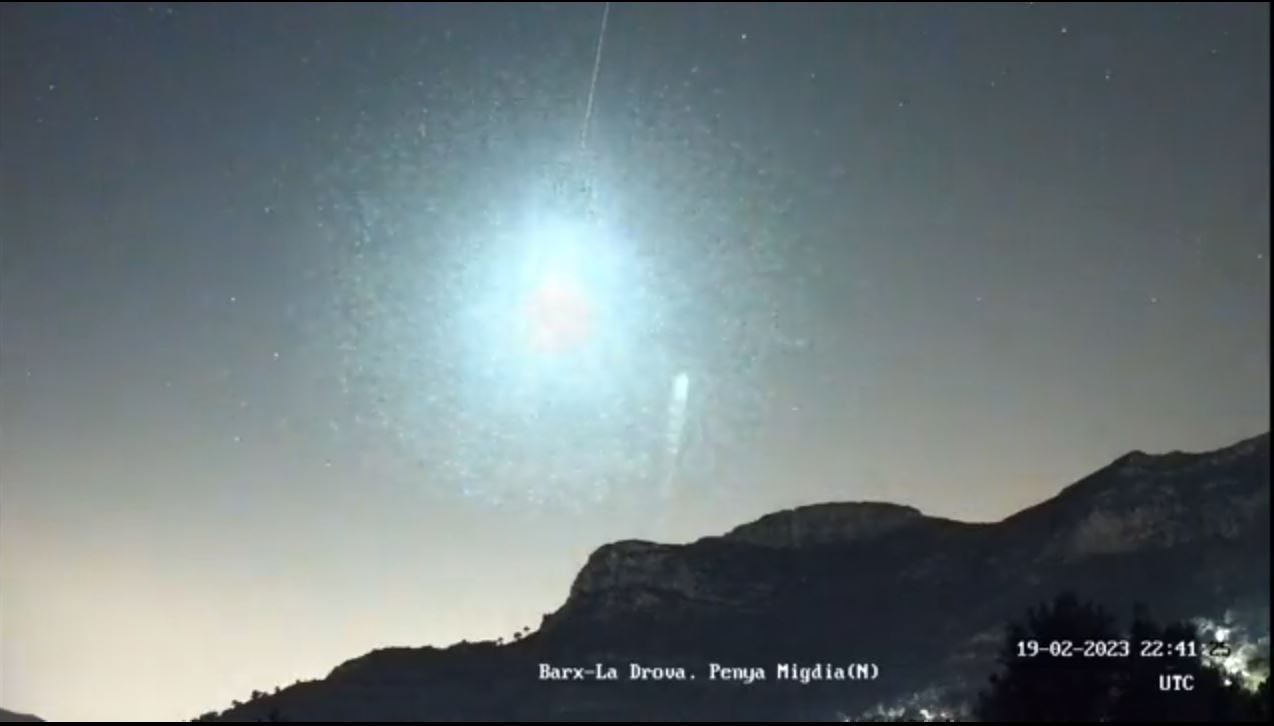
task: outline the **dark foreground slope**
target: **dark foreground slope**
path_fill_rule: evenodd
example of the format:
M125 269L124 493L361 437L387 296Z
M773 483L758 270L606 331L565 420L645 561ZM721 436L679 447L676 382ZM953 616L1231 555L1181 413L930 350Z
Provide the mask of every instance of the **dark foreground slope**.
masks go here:
M1127 615L1135 602L1149 603L1160 620L1238 612L1267 633L1269 606L1269 435L1206 454L1127 455L1043 503L995 524L969 524L927 517L912 508L876 503L825 504L772 514L720 536L681 546L626 540L597 549L577 577L565 605L544 619L539 631L512 645L462 644L447 649L393 647L341 664L325 679L294 686L221 713L230 720L642 720L827 720L923 692L955 700L985 682L1004 624L1032 604L1071 589ZM873 662L880 668L875 681L820 683L775 682L776 663ZM538 679L539 663L585 666L599 662L619 668L619 682L546 682ZM769 680L747 686L709 681L711 663L765 667ZM656 683L628 681L629 663L685 667L694 680Z

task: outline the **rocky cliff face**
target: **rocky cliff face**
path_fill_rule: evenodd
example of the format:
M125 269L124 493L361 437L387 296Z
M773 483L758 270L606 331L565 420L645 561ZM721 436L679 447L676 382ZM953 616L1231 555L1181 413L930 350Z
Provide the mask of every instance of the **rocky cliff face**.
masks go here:
M975 525L930 518L908 507L876 503L826 504L775 513L725 534L682 546L626 541L600 547L581 570L565 603L533 635L513 645L467 644L446 649L394 649L375 652L338 667L330 676L227 711L224 718L358 719L685 720L746 718L825 719L926 690L958 695L985 682L1003 625L1030 605L1070 589L1124 613L1144 601L1163 619L1253 611L1268 632L1269 583L1269 434L1205 454L1128 455L1062 491L1058 496L998 523ZM768 684L744 688L706 682L708 662L771 665L781 661L870 661L879 665L881 678L853 686ZM680 683L544 683L536 677L539 662L573 664L633 662L684 666L703 680Z
M665 607L743 610L758 607L775 594L774 582L769 578L749 578L746 572L736 572L732 555L749 546L792 551L866 541L907 525L923 522L927 518L914 508L882 503L834 503L806 507L775 513L741 526L718 538L709 538L689 547L628 540L603 546L594 552L578 575L571 589L572 601L592 600L603 609L602 618L619 617L621 612L655 612ZM722 553L724 558L713 557L713 552ZM562 618L550 618L550 624Z
M727 539L769 547L798 548L862 542L925 519L920 511L910 507L886 503L836 503L807 506L767 515L754 522L739 526L725 535Z
M1050 535L1040 554L1070 560L1106 554L1160 551L1194 543L1236 542L1268 521L1269 486L1253 486L1253 482L1268 481L1269 441L1268 433L1218 451L1201 454L1172 453L1156 457L1135 451L1063 491L1058 497L1009 518L1004 525L1010 532L1033 528Z

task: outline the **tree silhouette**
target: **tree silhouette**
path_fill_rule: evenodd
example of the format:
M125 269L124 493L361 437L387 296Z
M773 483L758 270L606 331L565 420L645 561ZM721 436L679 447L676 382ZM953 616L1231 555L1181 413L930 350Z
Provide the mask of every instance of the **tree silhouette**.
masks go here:
M1254 695L1254 700L1253 709L1256 721L1268 723L1271 719L1271 698L1269 681L1267 678L1260 686Z
M990 690L980 695L976 711L980 721L1097 721L1108 713L1110 694L1115 682L1117 668L1109 660L1077 661L1047 653L1030 657L1019 657L1019 643L1035 642L1047 649L1050 642L1110 641L1119 639L1114 618L1099 606L1089 603L1081 603L1075 595L1065 592L1051 603L1029 609L1025 623L1010 623L999 661L1006 671L992 676Z
M1268 683L1253 695L1204 662L1202 640L1195 626L1182 623L1159 627L1142 607L1137 609L1130 629L1125 633L1116 628L1115 619L1099 605L1080 601L1074 594L1063 593L1051 603L1029 609L1024 623L1010 623L999 659L1003 671L990 677L990 688L979 695L975 712L980 720L1075 721L1262 721L1269 711ZM1189 679L1190 690L1162 690L1162 676ZM1083 654L1084 644L1089 641L1108 643L1104 655ZM1048 652L1049 643L1070 643L1072 648ZM1021 644L1038 643L1040 652ZM1158 648L1143 648L1143 644L1160 644Z
M1236 721L1248 719L1252 699L1238 684L1227 684L1225 675L1214 668L1206 666L1201 657L1181 657L1174 654L1163 657L1141 657L1139 652L1127 658L1119 685L1118 697L1111 707L1112 719L1119 721ZM1168 648L1180 643L1199 643L1202 639L1194 625L1179 623L1161 627L1152 621L1144 608L1138 608L1131 628L1129 640L1140 650L1142 643L1163 643ZM1192 684L1192 690L1185 692L1163 692L1159 685L1160 676L1187 676Z

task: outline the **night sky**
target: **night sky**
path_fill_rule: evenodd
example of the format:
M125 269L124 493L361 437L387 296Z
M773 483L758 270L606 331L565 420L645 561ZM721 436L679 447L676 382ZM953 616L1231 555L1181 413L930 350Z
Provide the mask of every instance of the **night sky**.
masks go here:
M509 6L3 6L0 27L0 706L53 718L184 718L329 669L374 647L505 637L558 606L589 551L617 538L689 541L781 508L829 500L889 500L955 519L995 520L1042 499L1128 450L1211 449L1269 429L1269 5L611 6L588 130L583 127L603 4Z

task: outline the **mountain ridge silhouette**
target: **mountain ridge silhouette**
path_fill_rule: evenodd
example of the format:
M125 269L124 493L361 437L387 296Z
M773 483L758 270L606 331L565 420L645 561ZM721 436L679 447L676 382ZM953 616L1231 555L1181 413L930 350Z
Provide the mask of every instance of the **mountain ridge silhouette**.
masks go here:
M772 513L722 534L678 545L629 540L599 546L580 570L562 607L544 617L538 630L508 644L460 643L447 648L385 648L345 662L323 679L301 683L205 717L226 720L616 720L827 719L922 695L947 702L966 699L986 681L1004 624L1029 605L1074 590L1127 614L1140 601L1168 620L1227 614L1269 632L1269 432L1212 452L1151 455L1133 451L1037 504L994 523L966 523L924 515L914 508L880 502L818 504ZM880 675L871 681L797 683L769 681L745 685L709 680L710 663L767 668L786 663L872 663ZM683 668L693 681L540 681L540 664L577 667L596 663L613 666L624 675L631 666Z

